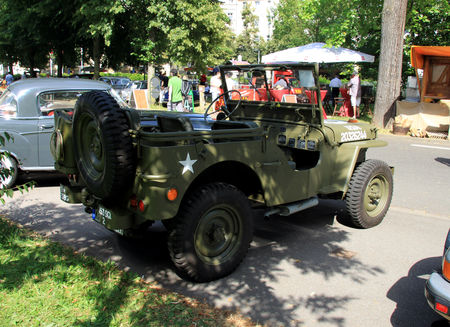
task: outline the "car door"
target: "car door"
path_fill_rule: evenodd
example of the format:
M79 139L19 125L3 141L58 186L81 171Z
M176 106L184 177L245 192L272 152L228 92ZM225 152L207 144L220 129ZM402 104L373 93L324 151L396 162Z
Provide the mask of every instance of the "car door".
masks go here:
M38 158L39 166L43 168L47 167L52 168L54 167L54 160L51 154L50 149L50 141L51 135L54 129L54 120L53 116L43 116L39 117L38 126Z
M3 149L10 152L17 158L20 167L38 167L38 133L37 116L36 111L30 110L29 104L26 100L29 94L22 94L20 98L15 94L8 90L0 97L0 133L7 132L11 138L6 143Z
M54 129L54 119L53 115L55 110L63 110L68 112L72 112L78 98L82 92L74 90L59 90L55 91L49 91L43 92L38 95L38 107L40 115L37 125L38 131L38 160L41 167L54 167L54 160L50 151L50 141L51 135Z

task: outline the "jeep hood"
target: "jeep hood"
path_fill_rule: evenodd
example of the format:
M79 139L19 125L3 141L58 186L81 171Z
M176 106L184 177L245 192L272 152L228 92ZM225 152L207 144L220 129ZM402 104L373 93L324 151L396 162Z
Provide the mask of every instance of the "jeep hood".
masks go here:
M343 121L327 119L324 122L325 131L330 139L336 143L343 143L366 140L375 139L377 134L377 130L375 126L369 124L363 123L350 123L346 121Z

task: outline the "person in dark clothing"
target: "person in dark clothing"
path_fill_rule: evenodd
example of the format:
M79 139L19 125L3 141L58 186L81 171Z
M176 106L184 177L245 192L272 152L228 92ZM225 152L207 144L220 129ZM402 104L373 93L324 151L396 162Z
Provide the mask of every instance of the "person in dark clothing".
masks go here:
M335 105L335 98L338 97L339 97L340 89L342 87L342 83L340 79L338 74L335 75L335 76L330 82L329 86L331 89L332 106L334 107Z
M165 70L162 70L159 77L161 82L160 86L160 90L159 103L161 104L163 101L166 94L168 90L168 85L169 79L166 75L166 74Z
M202 85L206 85L207 78L205 74L202 74L200 78L199 84Z

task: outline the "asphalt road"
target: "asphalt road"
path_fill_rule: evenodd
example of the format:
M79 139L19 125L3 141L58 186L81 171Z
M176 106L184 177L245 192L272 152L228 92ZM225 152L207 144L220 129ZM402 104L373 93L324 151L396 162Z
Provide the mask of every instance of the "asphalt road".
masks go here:
M147 280L156 281L163 287L206 301L215 306L230 309L237 309L257 322L273 326L399 326L418 327L429 326L441 318L428 307L423 294L424 283L429 273L440 266L444 240L450 225L450 141L425 140L395 136L380 136L389 142L389 147L369 149L368 157L381 159L395 167L394 184L394 196L390 210L382 224L372 229L358 230L344 225L343 204L338 201L321 201L319 206L289 217L264 220L260 212L255 212L256 230L248 255L236 272L226 278L208 284L193 284L180 279L173 271L166 246L166 234L161 224L152 226L151 238L145 241L125 241L91 220L79 205L68 205L59 201L58 178L37 178L41 185L29 193L9 199L2 211L9 218L56 240L68 244L79 251L106 260L113 260L123 269L135 271Z

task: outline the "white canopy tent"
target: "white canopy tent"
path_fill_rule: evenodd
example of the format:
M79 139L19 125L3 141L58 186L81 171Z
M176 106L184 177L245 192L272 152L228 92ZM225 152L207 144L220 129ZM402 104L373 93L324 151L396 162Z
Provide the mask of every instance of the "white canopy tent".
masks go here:
M324 43L312 43L303 46L295 47L265 55L262 58L262 63L282 63L293 62L327 63L348 62L374 62L374 56L350 49L338 47L326 47Z

